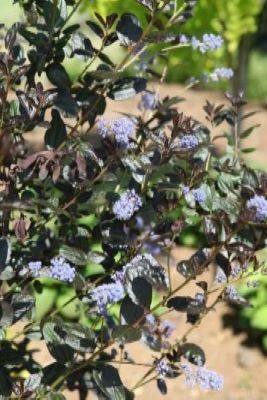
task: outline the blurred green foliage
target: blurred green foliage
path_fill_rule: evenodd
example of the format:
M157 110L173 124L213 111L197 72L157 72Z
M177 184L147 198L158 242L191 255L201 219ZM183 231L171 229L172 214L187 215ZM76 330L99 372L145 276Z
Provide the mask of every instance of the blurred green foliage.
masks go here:
M263 0L212 0L200 0L195 10L195 16L189 22L183 32L189 35L193 33L199 36L207 32L212 32L220 35L224 38L225 44L223 48L218 52L202 56L201 63L199 53L192 51L184 49L188 54L186 68L178 68L176 72L171 68L170 75L171 80L175 79L175 75L182 79L194 76L198 77L203 70L210 70L217 66L221 66L230 67L236 70L238 63L238 49L240 41L243 35L251 34L257 31L257 18L262 8L263 4ZM170 58L170 63L171 67L175 65L176 60L179 56L178 51L175 51Z
M240 326L249 333L250 337L254 340L258 340L263 350L263 351L267 353L267 276L261 275L259 278L260 286L255 288L245 285L241 286L239 291L242 296L249 300L251 307L247 307L239 310L239 314Z
M250 57L249 73L248 98L250 99L257 100L261 99L262 100L267 101L267 81L266 77L267 65L267 55L263 53L257 51L253 51Z
M177 35L181 32L190 36L193 34L199 37L206 32L211 32L222 35L225 41L225 46L219 51L213 54L201 55L197 52L187 48L174 50L168 60L169 64L168 81L183 81L193 76L198 78L204 70L209 71L218 66L227 66L236 69L238 62L238 48L242 36L257 32L257 18L261 11L263 6L264 0L199 0L195 10L195 16L186 25L186 27L177 26ZM145 18L144 9L134 0L120 1L122 0L94 0L90 2L84 0L84 10L90 9L105 14L115 10L119 13L128 12L130 11L137 14L141 20ZM177 8L183 4L183 0L177 0ZM182 64L180 60L183 60Z

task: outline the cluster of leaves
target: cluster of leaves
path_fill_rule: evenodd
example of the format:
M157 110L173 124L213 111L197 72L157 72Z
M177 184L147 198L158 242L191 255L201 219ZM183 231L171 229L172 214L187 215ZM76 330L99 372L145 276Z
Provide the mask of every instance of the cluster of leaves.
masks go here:
M7 30L3 27L4 49L0 56L1 85L0 90L1 199L0 208L1 235L0 246L1 311L0 316L1 340L0 397L5 398L32 398L63 399L63 389L79 390L82 399L92 390L100 399L126 399L134 397L134 389L145 383L147 378L153 375L161 392L166 393L167 387L164 379L180 376L183 372L181 364L184 360L201 367L206 361L204 351L196 344L187 341L188 334L218 302L227 298L226 286L233 280L233 267L239 265L244 276L250 263L255 270L261 268L255 253L266 245L266 221L256 221L257 209L247 207L247 201L256 195L267 196L266 174L248 169L241 159L241 140L251 134L251 128L240 134L242 98L229 97L230 107L208 104L204 107L211 130L194 119L176 111L180 97L156 99L150 110L122 116L113 127L101 118L106 109L106 99L120 101L145 91L149 76L157 76L151 64L146 64L144 77L129 75L127 67L137 61L145 48L161 41L165 46L172 39L161 31L164 21L177 26L191 17L195 2L187 0L179 11L172 15L167 0L136 0L144 9L146 20L143 25L134 14L111 14L104 18L99 14L87 22L88 32L82 33L79 26L69 24L81 1L49 0L20 0L26 19ZM150 362L148 371L131 392L124 387L117 369L112 365L121 361L114 350L118 344L122 351L127 343L141 340L158 356ZM161 265L149 254L155 245L168 255L182 233L191 226L203 234L203 244L191 258L177 264L177 274L183 281L177 288L173 287L169 261L167 267ZM163 311L186 313L190 329L173 344L165 340L170 335L159 314ZM35 303L54 283L63 291L70 287L73 295L42 315L35 315ZM44 341L55 362L44 367L37 362L29 345L32 340ZM209 286L200 276L209 267L214 269L214 261L223 271L227 281L221 286ZM80 57L86 65L77 81L72 82L64 66L65 58ZM225 122L229 124L229 131L223 135L228 141L227 151L219 154L212 128ZM126 49L123 59L116 66L105 51L116 42ZM34 151L26 133L45 132L41 149ZM198 297L180 296L178 291L194 280ZM61 312L74 302L77 307L72 320ZM121 142L121 123L131 127L132 133ZM13 324L22 320L22 331L14 334ZM219 294L214 303L209 304L209 295L215 291ZM92 31L100 40L100 48L91 39ZM121 203L131 209L128 214L118 208ZM126 363L137 364L124 353ZM129 198L128 203L121 197L126 193ZM153 291L159 291L155 301ZM43 85L47 78L50 85Z

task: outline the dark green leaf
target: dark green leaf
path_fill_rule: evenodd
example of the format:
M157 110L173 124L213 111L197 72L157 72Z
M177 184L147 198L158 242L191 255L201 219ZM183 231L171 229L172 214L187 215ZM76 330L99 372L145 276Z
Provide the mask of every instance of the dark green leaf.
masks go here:
M94 335L92 331L88 328L81 325L77 323L69 323L58 320L55 322L46 322L43 327L43 334L45 339L47 343L55 345L67 345L75 350L83 353L87 352L91 352L95 347L94 340Z
M41 3L42 8L43 10L43 14L46 24L48 31L50 31L54 28L60 28L64 23L67 17L67 6L65 0L56 0L58 1L50 0L45 0L47 1Z
M243 154L244 153L246 154L250 153L255 152L257 149L253 147L254 148L245 148L241 150Z
M255 129L261 126L260 124L257 124L247 129L240 134L240 138L243 139L248 138Z
M107 26L110 28L112 27L114 23L118 16L119 15L115 13L111 13L113 14L108 15L106 19Z
M129 325L116 325L112 332L112 336L114 339L118 339L126 343L129 343L134 342L140 340L141 336L141 331L139 328L135 328Z
M63 121L60 116L59 112L55 109L53 109L52 112L52 119L50 128L46 131L45 136L45 145L51 148L56 148L60 146L64 141L66 139L67 133L65 125Z
M115 82L108 93L108 97L112 98L113 100L118 101L126 100L133 97L137 94L145 90L147 82L146 79L142 78L134 77L125 77Z
M14 313L13 323L14 323L19 320L29 311L33 308L35 304L35 300L33 296L20 293L14 295L13 294L11 303Z
M177 296L168 300L167 305L168 308L173 308L177 311L182 312L187 312L192 300L193 299L187 296Z
M69 118L73 118L77 116L79 110L78 106L76 102L68 91L59 90L58 93L57 97L54 103L55 107L57 107L62 113L64 117Z
M241 182L241 177L238 175L234 175L222 172L218 175L217 184L219 188L223 193L228 194L230 193L228 192L234 192L237 185L238 186L239 186Z
M19 350L12 348L12 344L7 341L1 341L0 363L1 366L15 367L15 366L23 363L23 352Z
M179 262L176 267L177 270L183 277L188 278L192 278L196 276L195 273L194 267L190 260L185 260L180 262Z
M4 370L0 370L0 395L5 397L3 399L10 398L12 391L12 385L11 381L8 376L6 371L3 369Z
M59 254L67 260L71 262L76 265L82 266L87 264L88 260L88 256L83 250L65 245L62 245L62 246L59 251Z
M60 64L57 64L53 63L55 64L51 64L47 67L46 72L48 78L52 84L61 89L65 89L65 90L71 87L71 81L64 67Z
M54 359L55 359L62 364L64 364L73 361L75 352L74 351L69 345L65 344L61 344L47 343L47 346L50 353Z
M159 390L162 395L166 395L167 393L167 386L165 380L161 378L158 378L157 381L157 386Z
M43 372L43 376L42 383L46 385L51 385L54 381L65 373L66 369L66 368L63 364L56 362L54 362L44 367L42 371ZM54 399L52 396L51 399Z
M28 392L33 392L37 390L41 383L42 375L42 373L38 373L40 374L33 374L31 375L27 378L26 379L24 383L24 390L25 392L30 391Z
M0 238L0 271L2 272L4 269L7 263L9 262L11 254L11 246L9 241L5 238Z
M105 365L99 370L94 370L93 375L95 382L102 392L106 395L109 400L126 400L126 396L124 388L122 382L118 373L117 369L109 365Z
M125 268L125 272L126 290L133 302L134 302L138 305L141 305L139 300L135 294L133 290L132 283L136 278L142 278L151 284L154 288L166 290L168 286L168 280L166 272L164 268L160 266L156 260L151 256L145 255L141 256L141 255L133 259Z
M200 249L188 260L182 261L178 263L176 268L178 272L186 278L193 278L202 273L208 266L210 262L210 256L211 252L209 248L202 248L204 249Z
M90 28L98 37L102 38L104 37L104 33L102 29L99 25L92 21L86 21L86 23Z
M133 14L129 13L124 13L121 17L117 24L116 30L117 32L118 37L121 43L125 46L129 46L133 44L138 42L141 38L143 33L140 23L137 17Z
M193 343L186 343L179 348L179 350L186 359L190 362L198 366L202 366L205 364L206 360L205 354L203 350L197 345Z
M152 299L152 287L150 283L144 278L140 277L136 277L132 282L132 291L136 299L138 304L146 309L150 309L150 307Z
M16 39L18 27L18 26L17 22L16 24L13 24L8 30L5 36L5 41L4 39L5 44L5 48L7 49L11 49L14 47Z
M142 318L144 314L144 309L136 304L131 300L129 296L126 296L123 300L121 304L121 308L120 311L122 317L128 325L133 325L137 322L141 321Z
M12 306L6 301L1 301L0 306L0 326L1 328L5 328L12 325L14 316L14 312Z

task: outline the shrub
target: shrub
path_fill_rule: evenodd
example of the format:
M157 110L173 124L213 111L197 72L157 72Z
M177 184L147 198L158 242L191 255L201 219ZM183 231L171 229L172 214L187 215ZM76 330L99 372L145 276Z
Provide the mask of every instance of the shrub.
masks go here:
M64 388L78 389L82 399L91 390L100 398L117 399L133 398L135 389L154 379L162 395L167 392L166 379L184 376L187 385L213 390L222 390L223 377L205 367L206 355L199 345L188 341L189 334L219 302L227 300L246 306L247 302L238 295L232 284L253 271L261 271L263 266L257 262L257 251L265 246L267 205L266 194L266 175L248 168L242 160L241 154L252 149L241 149L241 140L249 135L252 129L239 133L243 98L228 96L229 106L206 104L204 108L210 128L204 126L192 117L178 112L176 105L182 98L162 98L147 87L147 78L156 75L152 66L170 43L190 44L198 51L216 50L221 44L221 38L210 34L186 41L162 28L184 23L191 15L196 1L186 1L179 11L168 8L169 1L137 0L143 6L147 22L142 25L134 14L111 14L105 18L97 13L94 20L87 21L88 31L84 35L71 20L80 3L72 0L20 0L25 16L24 21L14 25L5 32L3 26L4 50L0 55L1 83L1 204L0 275L2 292L0 321L1 327L1 346L0 395L4 398L31 398L62 399ZM148 371L130 390L124 387L116 367L118 363L139 364L123 353L126 343L141 341L154 353L146 366ZM190 259L177 264L177 272L183 280L177 288L173 286L170 264L171 249L189 227L202 234L202 243ZM119 102L141 92L142 96L138 112L129 115L121 107L121 116L110 120L105 117L106 98ZM189 329L174 342L171 338L174 328L163 316L166 311L186 314ZM45 367L37 362L30 344L33 340L44 341L54 361ZM78 81L72 82L64 67L64 59L75 56L86 63ZM230 129L223 135L229 143L226 152L219 153L211 130L224 122L228 123ZM105 52L106 48L118 42L127 50L116 66ZM43 130L45 148L34 152L26 133L36 134ZM201 274L216 264L218 269L214 283L209 286ZM194 281L196 296L181 296L179 291ZM144 54L154 42L162 43L160 51L145 58ZM55 304L51 289L54 285L65 299ZM46 302L46 311L35 315L35 303ZM160 252L167 255L167 266L161 265L155 256ZM91 30L101 39L99 49L90 40ZM127 68L136 62L136 76L129 74ZM9 328L20 321L18 333ZM117 353L116 346L120 347L124 360Z

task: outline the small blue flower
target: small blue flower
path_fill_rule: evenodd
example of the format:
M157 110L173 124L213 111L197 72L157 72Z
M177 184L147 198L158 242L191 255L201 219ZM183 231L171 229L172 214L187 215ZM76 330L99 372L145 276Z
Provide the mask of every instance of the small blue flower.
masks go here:
M163 337L167 339L171 337L172 334L175 330L176 326L174 324L167 320L163 320L160 327L162 332Z
M113 135L117 144L124 148L129 148L130 144L129 142L130 138L133 134L135 129L135 124L130 118L126 117L120 117L111 121L107 121L104 117L100 117L98 121L98 130L100 134L103 139Z
M242 272L242 268L240 266L237 266L233 267L231 271L231 275L233 278L237 278L240 274Z
M195 300L198 306L201 306L205 304L205 297L203 293L197 293L195 296Z
M225 291L225 295L228 300L233 301L234 301L239 298L239 295L236 288L232 286L228 286Z
M194 371L190 365L188 364L181 364L181 367L185 377L185 383L187 387L188 388L192 389L193 388L196 386L196 375Z
M104 284L97 287L89 292L90 298L95 302L96 302L98 309L98 311L101 315L106 316L107 314L107 308L108 306L116 303L121 300L122 300L125 295L125 293L123 285L119 282L113 282L115 283Z
M214 51L220 48L223 44L223 40L221 36L220 35L210 34L204 34L201 41L194 37L192 37L191 42L192 47L194 50L199 49L202 54L206 53L209 51Z
M122 220L129 220L133 215L142 205L142 200L137 194L134 189L130 190L129 189L121 195L120 199L115 202L113 206L113 212L117 219Z
M168 364L166 360L162 359L163 360L157 361L156 370L156 371L160 377L163 377L168 375L172 373L172 370Z
M197 38L193 36L191 40L191 44L193 49L195 50L198 49L201 44L201 43Z
M186 195L190 192L190 190L189 186L183 186L182 190L183 192L184 197Z
M211 371L203 367L198 367L196 373L196 377L197 383L200 388L200 389L205 390L220 391L222 390L224 385L224 381L223 376L220 375L214 371Z
M199 202L200 204L205 202L206 200L206 194L203 189L199 188L198 189L194 189L192 192L195 199L195 200Z
M153 92L147 91L143 93L141 99L139 103L139 109L144 110L153 110L157 107L158 103L158 100L156 94Z
M71 267L69 263L67 263L63 257L56 257L51 260L51 264L50 268L49 275L51 278L60 280L61 281L70 282L74 282L73 281L75 277L75 268Z
M148 332L151 334L155 333L157 329L157 323L156 319L152 314L148 314L145 319L148 326Z
M155 256L157 256L161 254L161 247L155 242L151 241L147 241L143 243L143 248L145 252L150 253Z
M187 36L183 34L182 33L179 37L179 40L180 44L185 44L189 43L189 40Z
M196 136L191 134L189 134L181 137L179 141L179 146L181 149L190 150L194 149L198 146L199 142Z
M256 221L263 222L267 219L267 201L264 196L255 195L254 197L250 199L247 203L247 208L253 210L255 210L256 213L255 216Z
M221 267L217 267L217 269L214 281L216 282L214 283L220 284L225 283L227 281L227 277L222 268Z
M220 80L221 79L229 80L230 79L234 76L234 73L232 69L230 68L226 68L220 67L222 68L217 68L210 74L210 78L211 80L216 82Z
M38 277L39 275L39 273L42 268L42 262L40 261L31 261L33 262L29 262L28 267L31 273L34 277Z
M106 138L108 136L109 132L109 126L105 118L104 117L100 117L98 121L97 127L100 135L101 135L102 138Z
M193 369L190 365L186 364L181 365L186 381L186 386L190 388L194 388L196 386L203 390L219 391L223 389L224 381L223 377L214 371L212 371L200 366L195 369Z
M150 325L155 325L156 323L156 319L154 315L152 314L147 314L145 318L147 323Z
M131 119L126 117L121 117L111 122L111 130L114 135L117 144L125 148L128 148L129 144L129 140L132 135L133 135L135 129L135 125Z

